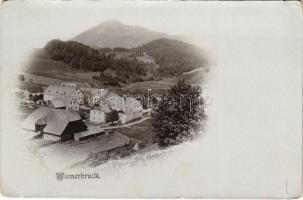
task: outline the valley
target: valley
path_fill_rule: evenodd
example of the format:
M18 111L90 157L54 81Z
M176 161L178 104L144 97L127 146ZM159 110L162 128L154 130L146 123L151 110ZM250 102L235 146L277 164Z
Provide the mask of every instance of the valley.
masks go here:
M157 117L153 116L157 113L157 105L166 99L162 96L172 91L189 93L194 99L199 93L199 87L191 87L197 85L202 86L205 75L208 71L208 62L201 49L191 44L177 40L164 33L154 32L141 27L125 25L116 21L107 21L66 41L55 39L49 41L41 48L34 49L30 58L18 75L16 98L20 108L16 114L23 121L22 126L27 139L29 134L35 132L29 143L30 147L41 154L46 165L55 168L62 169L68 167L76 167L81 165L96 166L103 164L107 161L137 153L152 151L160 142L155 140L157 131L154 123L160 124L154 119L160 119L163 113ZM176 119L182 111L171 113ZM174 129L181 128L179 120ZM188 125L188 119L192 116L188 116L184 123ZM111 97L115 97L116 102L111 102ZM36 131L37 127L41 128L41 133ZM55 141L47 144L43 141ZM62 125L63 129L58 129Z

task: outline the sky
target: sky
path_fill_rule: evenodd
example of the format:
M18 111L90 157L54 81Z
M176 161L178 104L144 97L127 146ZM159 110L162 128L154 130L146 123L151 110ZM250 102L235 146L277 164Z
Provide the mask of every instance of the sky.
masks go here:
M259 9L258 2L245 2L246 6L242 6L240 2L220 2L220 4L210 1L201 3L192 1L186 3L181 1L173 2L168 2L152 1L148 2L134 1L121 2L117 1L105 1L101 3L97 1L9 1L2 4L1 11L1 49L7 54L2 58L4 63L10 66L14 66L14 70L20 69L26 60L30 51L34 48L42 48L46 43L52 39L68 40L82 32L109 19L115 19L120 21L125 24L143 26L149 29L166 33L173 35L185 35L189 37L192 43L202 48L212 56L217 58L218 49L222 44L222 40L228 40L234 37L248 39L254 39L260 37L265 38L267 37L279 39L283 38L296 39L300 38L299 23L296 19L300 16L300 12L293 12L293 10L300 10L299 3L295 2L284 2L278 5L271 1L262 3L263 9ZM8 58L14 54L14 59Z
M191 35L212 37L233 36L247 36L253 33L254 37L266 35L272 37L298 37L297 32L293 30L285 29L284 21L289 20L295 23L295 18L298 17L298 12L292 12L295 7L299 9L298 5L285 2L275 7L275 9L256 9L260 6L255 2L248 2L244 8L239 2L230 3L222 2L219 6L213 2L205 2L202 4L198 2L156 2L158 1L144 2L137 1L131 2L113 2L105 1L103 4L96 1L75 1L71 2L63 1L44 2L34 1L10 1L2 4L2 26L4 40L8 37L21 40L20 36L25 39L31 41L29 46L42 47L49 39L58 38L67 40L80 33L108 19L116 19L126 24L142 26L154 30L176 35ZM273 2L267 2L261 7L270 8L275 3ZM281 13L276 16L275 13Z

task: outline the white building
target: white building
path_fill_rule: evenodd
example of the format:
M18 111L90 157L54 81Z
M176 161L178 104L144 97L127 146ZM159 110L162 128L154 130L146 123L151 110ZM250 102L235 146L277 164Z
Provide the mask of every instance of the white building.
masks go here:
M67 98L65 97L71 98L71 97L76 100L79 105L84 104L84 96L83 92L76 87L70 86L52 85L51 85L47 87L44 92L44 101L47 102L51 101L53 98L58 97Z
M119 116L120 120L121 123L124 124L130 121L137 119L142 118L143 114L143 108L140 102L135 99L131 97L120 97L118 97L114 95L109 97L109 98L102 102L101 109L105 114L111 112L109 111L114 110L118 111Z
M89 95L89 105L93 108L90 112L90 121L93 123L106 123L106 115L114 110L118 111L119 115L120 121L123 124L133 120L141 118L143 115L143 108L140 102L133 98L129 97L122 97L115 93L108 90L94 89L90 91L91 95Z
M142 118L143 114L143 108L140 102L133 98L129 97L127 97L126 99L125 97L124 110L121 111L123 111L125 115L125 117L121 115L122 118L121 122L121 123L125 122L124 123L137 119ZM123 122L122 121L123 120Z
M104 103L101 103L101 102L107 99L114 97L119 97L118 95L113 92L109 91L108 89L104 89L88 88L83 88L83 91L85 95L87 98L87 102L90 107L96 107L96 106Z
M90 111L90 120L91 122L96 124L105 123L106 121L105 113L99 109L93 109L91 110Z
M69 98L65 98L66 110L71 110L78 111L80 110L80 106L77 100L72 97L67 97Z
M150 56L144 52L142 56L137 56L136 58L137 60L146 64L155 64L154 58Z

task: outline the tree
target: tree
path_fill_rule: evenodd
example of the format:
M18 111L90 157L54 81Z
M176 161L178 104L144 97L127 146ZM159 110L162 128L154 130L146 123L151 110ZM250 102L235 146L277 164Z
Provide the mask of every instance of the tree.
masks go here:
M206 116L203 108L204 102L201 96L201 87L194 87L190 85L186 84L184 80L179 80L176 84L171 87L167 95L162 96L161 100L158 108L153 115L153 120L152 124L155 131L155 135L152 141L164 147L181 143L188 140L200 130L202 123L206 118Z

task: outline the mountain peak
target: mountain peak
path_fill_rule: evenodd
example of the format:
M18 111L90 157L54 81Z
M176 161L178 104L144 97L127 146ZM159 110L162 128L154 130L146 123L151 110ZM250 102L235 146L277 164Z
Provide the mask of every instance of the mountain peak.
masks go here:
M109 19L96 26L91 28L88 30L81 33L75 37L70 40L76 41L89 46L97 48L101 48L108 47L112 48L117 47L133 48L142 45L151 41L159 38L168 37L168 35L164 33L149 30L143 27L123 24L122 22L113 19Z
M113 19L110 19L106 20L102 23L100 24L103 25L124 25L118 20Z

